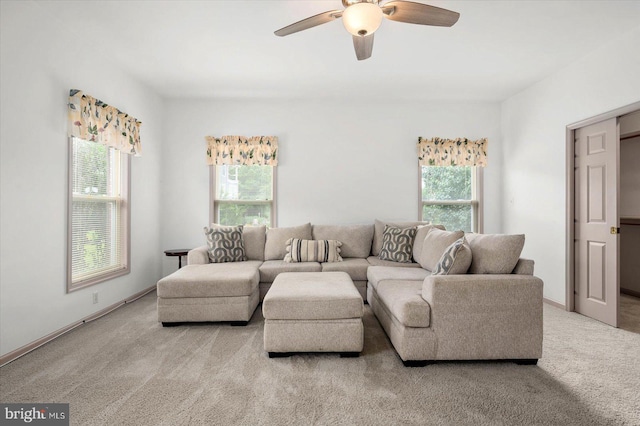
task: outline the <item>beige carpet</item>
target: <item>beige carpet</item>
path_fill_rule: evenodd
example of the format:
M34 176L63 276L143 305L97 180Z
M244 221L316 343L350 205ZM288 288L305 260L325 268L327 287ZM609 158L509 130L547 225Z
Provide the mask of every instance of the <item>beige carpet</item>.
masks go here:
M404 368L368 307L365 316L365 348L360 358L340 358L334 354L303 355L270 360L262 349L262 317L259 308L247 327L212 324L162 328L156 321L154 292L138 301L83 326L0 369L0 402L70 402L72 425L306 425L310 424L417 425L640 425L640 335L610 327L593 320L545 305L545 354L538 366L521 366L502 362L442 363L421 368Z
M636 333L640 333L640 298L625 294L620 294L619 319L619 328Z

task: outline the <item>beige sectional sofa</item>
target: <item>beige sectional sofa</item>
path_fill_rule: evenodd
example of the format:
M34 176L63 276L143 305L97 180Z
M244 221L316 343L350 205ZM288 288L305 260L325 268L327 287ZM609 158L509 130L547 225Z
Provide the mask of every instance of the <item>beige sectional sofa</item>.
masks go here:
M188 255L188 265L158 282L158 320L167 326L185 322L228 321L236 325L246 324L278 274L285 272L345 272L350 276L363 299L368 302L405 365L423 365L431 361L446 360L510 359L520 363L535 363L542 353L542 280L533 276L533 260L518 259L525 237L470 235L465 236L465 248L470 258L469 273L454 275L432 275L435 256L442 253L434 238L446 234L420 222L393 223L397 228L418 227L413 245L413 263L399 263L379 259L385 223L377 220L373 225L334 226L309 224L288 228L245 227L243 233L247 262L210 263L206 246L191 250ZM322 263L314 262L285 262L286 242L291 238L340 241L342 261Z

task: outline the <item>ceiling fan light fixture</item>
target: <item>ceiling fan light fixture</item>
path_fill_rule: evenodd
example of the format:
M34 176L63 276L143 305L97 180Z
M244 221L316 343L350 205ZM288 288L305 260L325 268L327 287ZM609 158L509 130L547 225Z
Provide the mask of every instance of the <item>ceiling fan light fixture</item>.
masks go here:
M383 17L383 13L381 8L377 4L371 3L364 2L351 5L344 10L342 17L344 25L348 32L355 36L366 36L374 33L380 27Z

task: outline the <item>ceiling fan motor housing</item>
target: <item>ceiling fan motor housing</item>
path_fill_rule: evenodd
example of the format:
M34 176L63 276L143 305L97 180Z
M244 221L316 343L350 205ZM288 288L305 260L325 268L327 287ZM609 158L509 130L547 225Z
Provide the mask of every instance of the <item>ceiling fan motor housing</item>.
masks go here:
M342 0L342 3L345 8L357 3L372 3L378 5L380 1L381 0Z

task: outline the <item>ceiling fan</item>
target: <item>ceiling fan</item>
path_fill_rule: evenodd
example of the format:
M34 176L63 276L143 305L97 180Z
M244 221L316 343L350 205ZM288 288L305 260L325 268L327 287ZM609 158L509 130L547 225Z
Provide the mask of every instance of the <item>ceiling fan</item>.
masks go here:
M358 60L368 59L372 55L374 33L379 27L384 17L388 19L400 22L424 25L450 27L456 23L459 18L459 13L425 4L401 0L393 0L381 5L381 0L342 0L345 9L329 11L312 16L275 31L275 35L284 36L308 29L334 20L342 17L345 28L352 34L355 51Z

